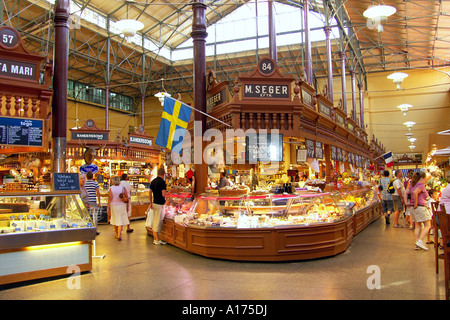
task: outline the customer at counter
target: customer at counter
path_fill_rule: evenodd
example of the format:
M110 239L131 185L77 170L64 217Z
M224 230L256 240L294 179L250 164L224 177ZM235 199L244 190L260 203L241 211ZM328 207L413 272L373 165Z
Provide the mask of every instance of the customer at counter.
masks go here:
M230 183L228 179L227 180L227 176L226 172L221 172L220 179L217 189L224 188L222 187L230 186Z

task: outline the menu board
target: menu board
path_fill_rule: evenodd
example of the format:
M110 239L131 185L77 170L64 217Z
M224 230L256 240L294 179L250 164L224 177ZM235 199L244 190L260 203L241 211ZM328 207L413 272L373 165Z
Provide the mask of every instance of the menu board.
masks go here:
M39 119L14 118L12 117L0 117L0 145L27 146L42 146L43 142L42 143L43 120Z
M77 173L54 173L52 174L53 180L52 178L53 184L53 190L56 191L79 191L80 189L79 178L79 174Z

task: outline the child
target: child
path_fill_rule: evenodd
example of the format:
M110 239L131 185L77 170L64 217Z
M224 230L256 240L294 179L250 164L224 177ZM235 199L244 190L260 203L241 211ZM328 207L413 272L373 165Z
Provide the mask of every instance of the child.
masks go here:
M432 205L431 203L437 201L439 193L438 192L436 189L431 189L429 193L430 198L427 201L427 208L432 216L433 216ZM429 233L428 232L427 239L427 244L434 244L430 237L431 231L432 229L434 229L434 223L433 223ZM440 240L439 240L442 247L442 239L439 228L438 231L438 235ZM438 225L437 217L435 217L436 219L436 224ZM433 232L437 232L435 231L437 230L433 230Z

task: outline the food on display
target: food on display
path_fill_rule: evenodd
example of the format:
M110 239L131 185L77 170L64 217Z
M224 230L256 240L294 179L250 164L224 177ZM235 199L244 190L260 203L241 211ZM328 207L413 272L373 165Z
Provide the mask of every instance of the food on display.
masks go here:
M329 193L281 195L266 194L262 195L232 196L199 196L192 202L174 195L168 199L166 207L166 218L173 219L176 224L205 227L261 228L293 225L298 226L306 226L314 224L337 222L350 216L357 211L376 202L373 197L373 191L368 189L340 194L341 193Z

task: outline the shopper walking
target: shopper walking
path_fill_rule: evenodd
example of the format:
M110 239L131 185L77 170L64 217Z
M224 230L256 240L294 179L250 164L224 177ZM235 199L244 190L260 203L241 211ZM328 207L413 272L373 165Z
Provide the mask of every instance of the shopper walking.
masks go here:
M414 174L414 173L413 169L408 171L408 176L405 180L405 192L404 196L405 204L405 219L406 227L409 227L410 231L414 229L414 222L411 221L411 213L413 206L412 202L411 201L411 193L408 191L411 185L411 180Z
M394 211L394 228L402 228L398 221L399 221L399 215L404 212L405 201L404 200L404 194L405 190L404 185L402 180L403 176L402 171L398 169L398 170L395 171L395 179L393 183L394 188L395 190L394 194L392 194L393 205Z
M121 176L121 180L119 185L123 187L126 190L128 197L129 200L126 207L127 211L128 221L129 219L129 225L128 223L126 232L129 233L133 232L134 230L135 229L131 229L131 218L130 220L131 214L131 194L132 188L131 184L127 181L128 179L128 177L126 173L123 173Z
M387 170L383 172L383 177L380 181L381 196L382 210L382 214L385 215L385 219L386 225L390 224L389 217L393 210L393 204L392 197L387 190L390 181L389 177L390 173Z
M425 187L425 185L429 177L426 176L425 172L422 172L413 174L412 185L412 199L413 203L412 218L415 222L415 226L416 246L428 251L428 248L423 240L427 235L431 227L431 216L428 211L426 206L427 204L428 193Z
M99 212L101 212L101 198L100 194L99 185L93 178L93 174L90 170L86 174L86 179L87 179L84 185L86 191L89 197L89 203L88 201L89 208L89 212L96 226L98 221L97 220Z
M164 241L160 240L159 235L162 227L163 221L164 210L166 191L166 184L164 179L165 175L165 171L162 167L158 169L157 177L151 181L150 188L151 189L149 193L150 203L149 207L153 210L153 219L152 230L154 239L153 244L158 245L167 243Z
M112 177L112 185L109 190L108 203L107 211L109 220L114 229L115 234L115 238L120 241L122 240L121 235L123 227L129 224L126 206L127 205L122 199L120 195L126 193L124 187L120 186L120 177Z

